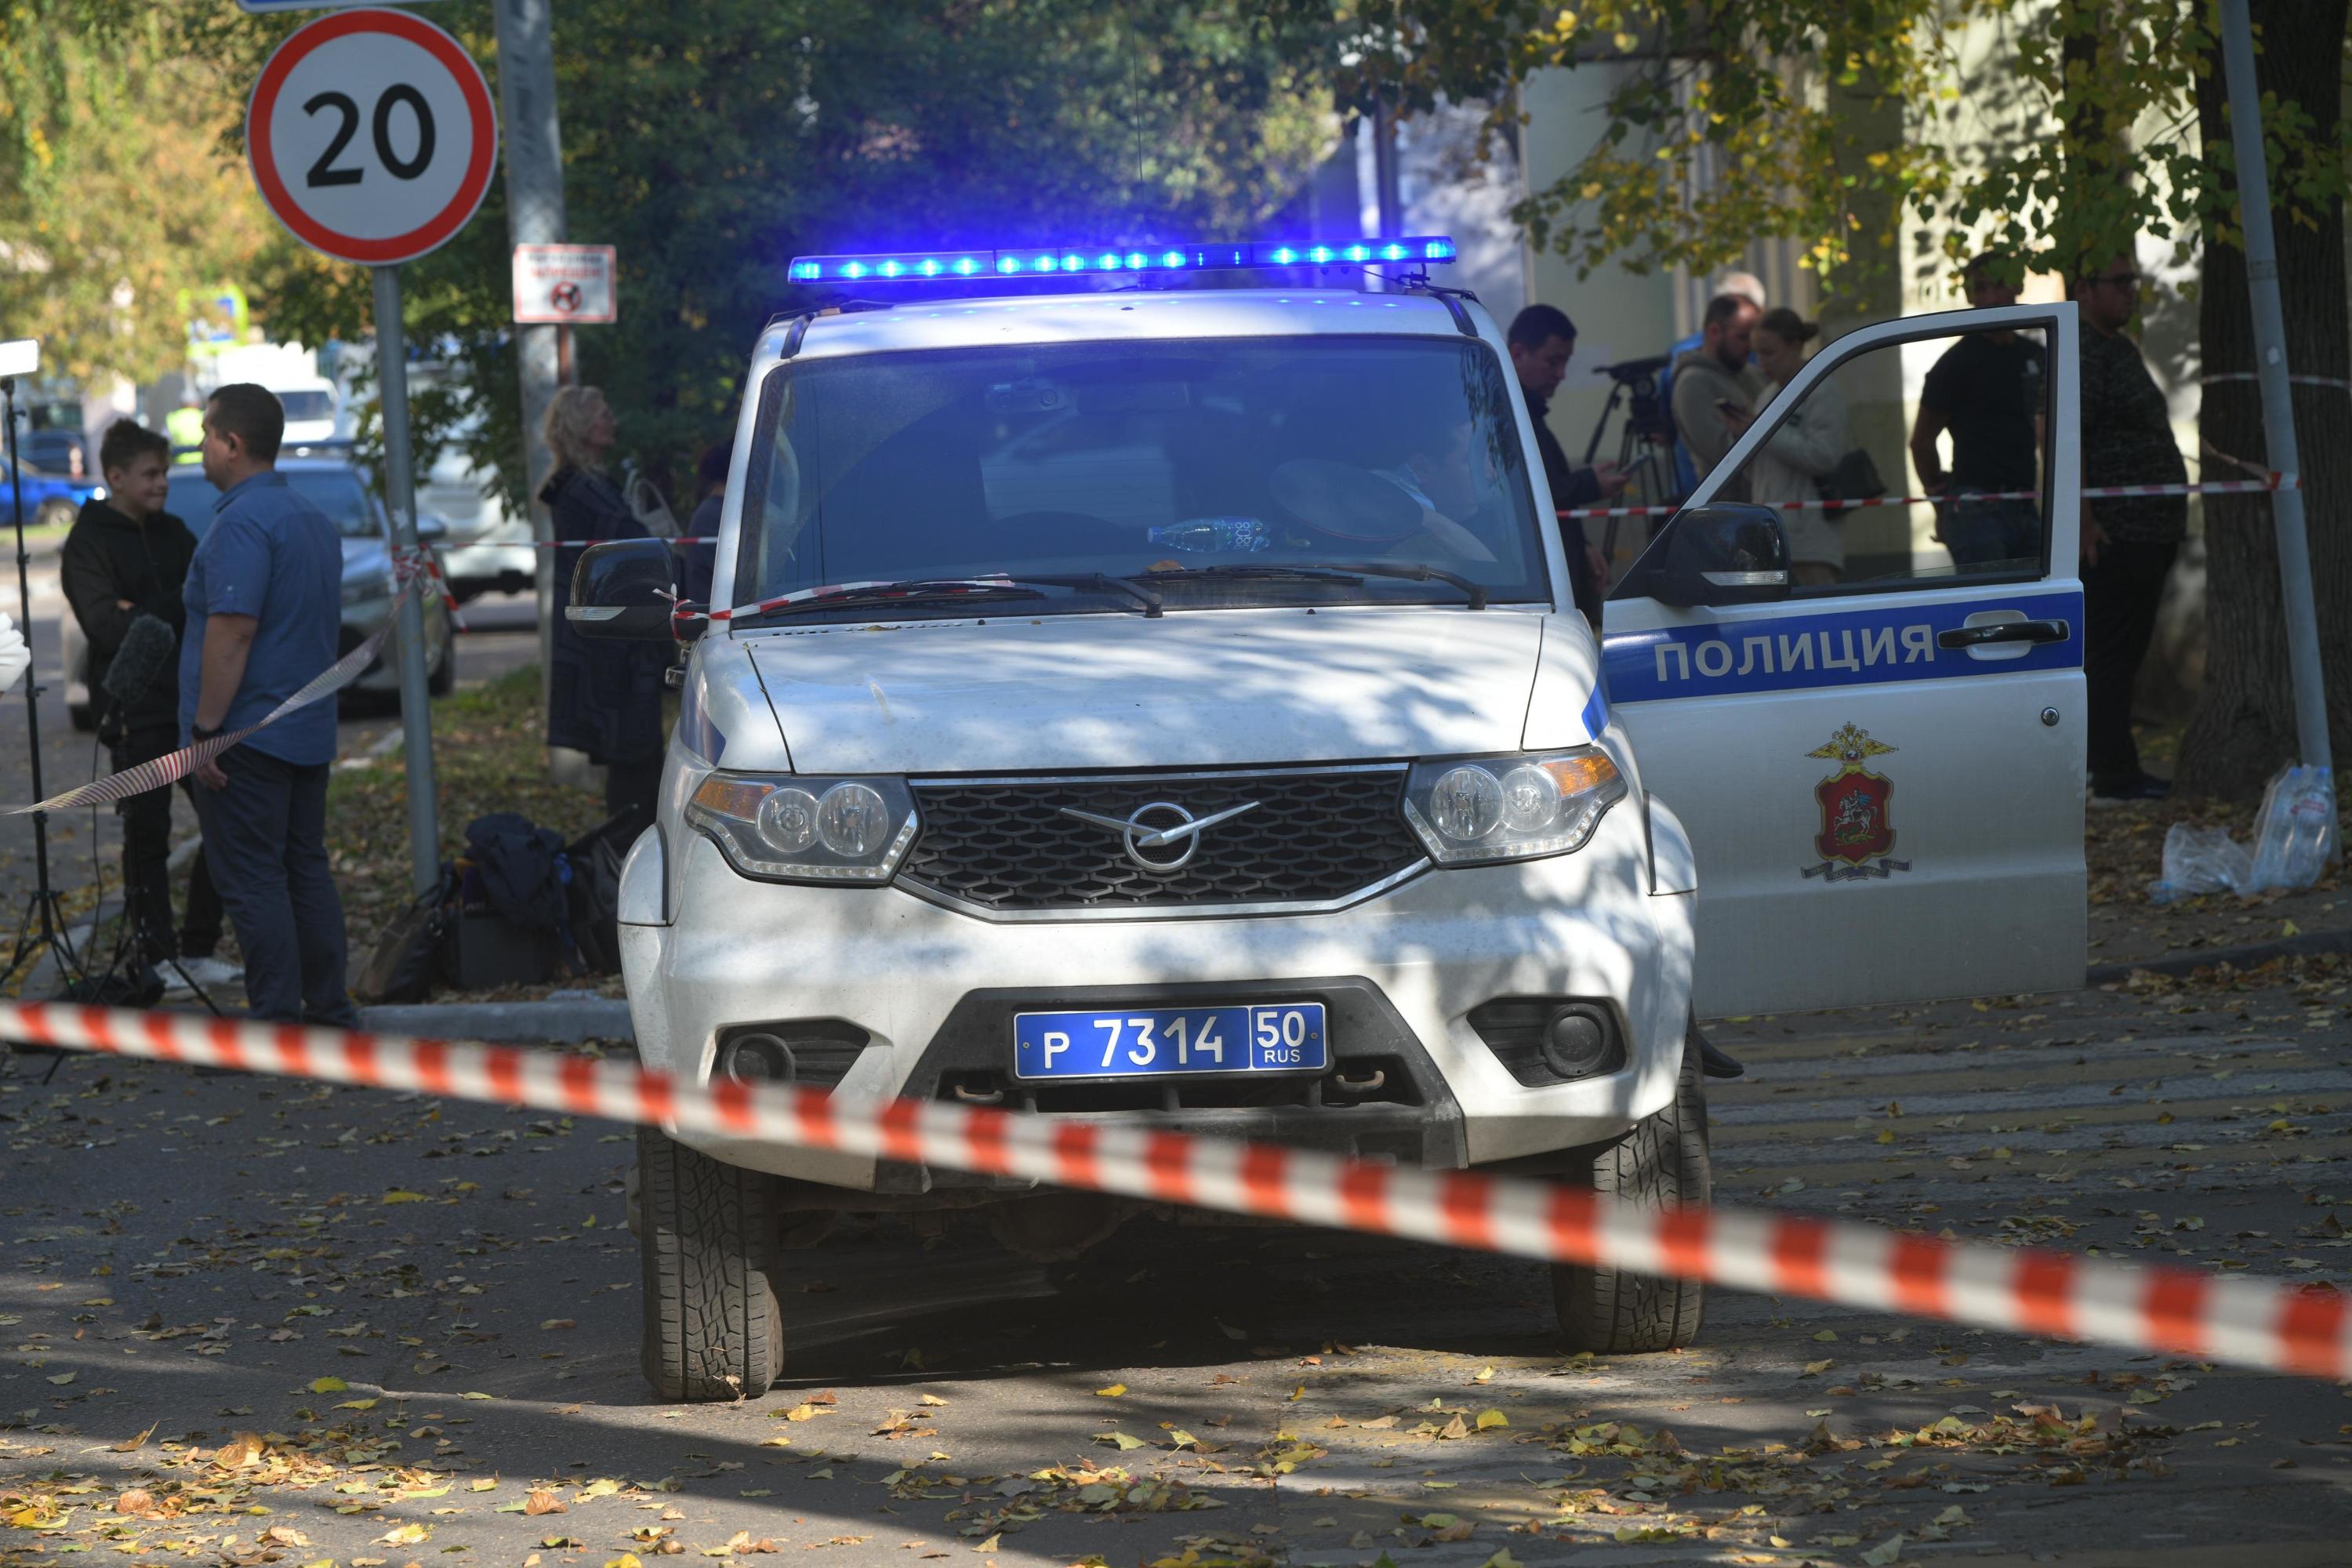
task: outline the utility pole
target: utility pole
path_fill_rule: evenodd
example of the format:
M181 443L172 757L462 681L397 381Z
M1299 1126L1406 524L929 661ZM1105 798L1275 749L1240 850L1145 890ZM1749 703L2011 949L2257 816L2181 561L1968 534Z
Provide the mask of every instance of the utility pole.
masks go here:
M561 147L551 45L551 0L494 0L499 54L499 78L505 140L510 245L564 243L566 232ZM557 609L551 519L535 491L552 461L541 432L543 416L560 380L558 331L553 325L516 326L527 505L536 544L535 581L543 708L551 678L552 633Z
M2221 0L2221 33L2247 266L2248 286L2268 466L2273 473L2301 475L2292 397L2248 0ZM2304 764L2333 769L2303 493L2297 488L2284 486L2271 492L2299 749Z

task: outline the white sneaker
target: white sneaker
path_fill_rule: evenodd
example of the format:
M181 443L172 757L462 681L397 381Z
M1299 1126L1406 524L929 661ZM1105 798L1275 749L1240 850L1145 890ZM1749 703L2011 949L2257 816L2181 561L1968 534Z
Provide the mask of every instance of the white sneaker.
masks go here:
M164 982L167 993L189 991L193 986L209 991L241 980L243 972L241 967L214 957L193 957L158 966L158 973Z

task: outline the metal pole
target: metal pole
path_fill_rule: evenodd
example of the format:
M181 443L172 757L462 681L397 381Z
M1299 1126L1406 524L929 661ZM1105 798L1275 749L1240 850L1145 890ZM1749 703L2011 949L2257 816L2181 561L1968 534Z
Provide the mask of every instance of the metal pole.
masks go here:
M20 630L29 644L32 633L28 581L29 555L25 543L20 469L16 430L15 377L0 378L0 404L5 404L6 447L13 496L20 596ZM37 893L41 937L44 945L58 943L59 935L53 925L45 813L32 813L36 854ZM28 754L32 794L35 800L47 799L41 767L41 741L37 710L38 684L35 669L28 668L24 678L28 727Z
M2267 459L2273 472L2301 474L2292 401L2248 0L2221 0L2221 32L2230 110ZM2281 488L2271 494L2286 625L2287 648L2301 759L2305 764L2333 768L2303 493L2298 489Z
M414 889L421 895L437 885L440 863L436 794L431 741L426 675L424 596L411 592L399 597L396 642ZM372 268L379 380L386 467L386 496L395 556L414 559L419 548L415 513L405 374L405 346L399 268L392 265Z
M551 0L494 0L511 245L562 243L567 236L551 40ZM514 328L519 356L526 499L533 531L542 705L551 681L556 592L551 519L537 497L537 487L552 464L541 433L545 410L560 382L557 326L537 325Z

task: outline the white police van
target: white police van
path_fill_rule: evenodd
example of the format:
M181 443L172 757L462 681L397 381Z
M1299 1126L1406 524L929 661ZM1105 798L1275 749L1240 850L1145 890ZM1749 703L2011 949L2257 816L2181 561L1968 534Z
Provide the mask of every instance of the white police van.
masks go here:
M1545 1174L1657 1203L1706 1203L1709 1165L1693 1016L2079 984L2084 932L2072 307L1917 318L1853 332L1800 375L1626 574L1598 643L1571 605L1559 529L1502 334L1472 298L1425 282L1450 241L1413 241L802 258L793 277L890 297L773 322L753 353L717 558L719 616L681 620L691 644L656 826L632 850L620 893L625 976L639 1052L649 1067L1282 1142L1378 1160ZM1108 1233L1134 1205L961 1173L730 1139L645 1132L638 1153L647 1374L666 1398L751 1397L779 1375L785 1250L844 1211L965 1206L1027 1253L1064 1257ZM1834 376L1855 445L1898 443L1904 378L1969 332L2032 335L2051 368L2042 493L2036 557L1793 591L1778 513L1716 498L1757 484L1791 410ZM1700 1323L1696 1284L1561 1268L1558 1313L1575 1346L1626 1352L1686 1344ZM566 611L584 635L669 637L671 563L660 542L622 542L588 553ZM1223 267L1303 268L1275 288L1178 288L1170 278ZM1061 289L927 296L924 281L1043 275Z

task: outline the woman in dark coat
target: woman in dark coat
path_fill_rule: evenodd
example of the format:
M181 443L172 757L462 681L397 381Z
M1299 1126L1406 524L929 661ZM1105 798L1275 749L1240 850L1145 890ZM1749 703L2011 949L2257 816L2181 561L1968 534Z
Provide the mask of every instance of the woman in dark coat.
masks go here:
M672 658L667 644L584 639L559 610L553 629L547 743L584 752L592 763L605 767L607 812L641 809L647 823L652 820L665 747L661 704L664 673ZM592 387L559 388L547 410L542 429L556 464L539 493L551 509L555 539L593 542L650 536L602 469L617 434L615 418L599 390ZM584 544L565 544L556 551L555 574L561 601L566 602Z

